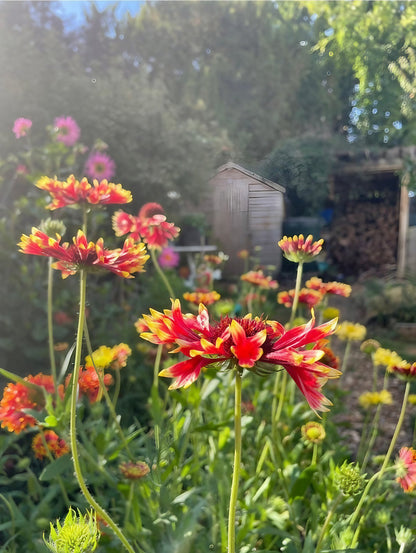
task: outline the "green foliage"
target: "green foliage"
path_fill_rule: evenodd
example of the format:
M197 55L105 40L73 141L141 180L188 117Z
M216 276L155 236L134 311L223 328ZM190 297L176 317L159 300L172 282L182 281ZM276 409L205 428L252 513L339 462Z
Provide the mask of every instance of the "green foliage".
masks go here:
M280 143L257 168L258 172L271 180L280 184L286 188L286 198L288 210L288 214L292 216L305 215L317 216L324 209L329 193L329 177L334 166L334 158L331 154L334 150L334 141L319 139L312 140L308 138L293 138Z
M338 82L328 63L310 51L309 44L313 39L314 25L304 8L296 3L242 2L195 2L146 4L136 19L128 20L125 34L131 60L143 60L149 68L152 78L163 80L174 99L187 112L196 113L205 118L214 118L225 128L238 148L240 157L245 160L258 160L268 153L278 140L309 131L322 136L338 128L345 91L337 85L345 82L345 77Z
M401 110L409 92L406 87L409 81L414 79L413 73L396 78L401 69L408 70L404 57L408 47L412 45L415 28L415 3L396 1L390 2L356 0L352 2L321 2L311 1L302 3L310 13L318 16L316 26L320 28L319 38L314 48L324 57L330 57L333 61L336 72L346 66L352 68L356 84L351 90L351 121L350 136L357 138L364 144L411 144L414 137L413 115Z

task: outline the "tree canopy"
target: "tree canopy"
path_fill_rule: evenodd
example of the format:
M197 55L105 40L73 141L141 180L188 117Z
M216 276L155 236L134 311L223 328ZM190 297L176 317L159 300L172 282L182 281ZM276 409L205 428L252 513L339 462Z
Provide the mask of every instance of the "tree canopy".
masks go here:
M0 149L6 154L16 147L10 130L15 118L23 116L33 119L32 140L36 140L57 115L72 115L82 126L82 140L88 147L99 137L108 144L117 166L116 179L133 190L137 204L154 199L174 207L203 198L207 178L216 166L229 159L252 166L271 159L272 152L290 150L296 143L332 143L335 137L359 146L411 144L415 131L414 105L415 59L412 43L416 24L416 4L402 1L296 2L239 1L225 2L146 2L137 16L117 17L114 5L100 11L94 3L85 3L85 24L73 31L56 14L56 2L0 2L0 66L2 70L1 106L0 123L5 131L0 138ZM283 179L278 166L270 178ZM299 187L289 179L285 185Z

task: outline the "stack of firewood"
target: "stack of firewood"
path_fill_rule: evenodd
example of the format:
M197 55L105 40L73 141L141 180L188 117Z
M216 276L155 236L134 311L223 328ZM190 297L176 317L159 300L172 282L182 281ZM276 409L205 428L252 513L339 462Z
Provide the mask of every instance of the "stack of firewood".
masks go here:
M334 218L331 227L330 237L327 243L327 251L328 259L343 273L347 275L358 275L365 271L372 269L376 270L386 265L395 264L397 259L397 251L399 218L398 207L377 202L358 202L349 204L344 214Z

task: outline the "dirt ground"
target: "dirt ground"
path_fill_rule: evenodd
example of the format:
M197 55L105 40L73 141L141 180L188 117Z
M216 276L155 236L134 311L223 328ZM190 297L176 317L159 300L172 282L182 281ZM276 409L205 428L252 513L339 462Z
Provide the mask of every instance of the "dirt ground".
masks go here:
M366 411L359 405L359 398L362 393L373 390L373 366L370 357L360 352L360 342L352 343L345 371L336 384L346 394L342 396L343 408L343 413L335 415L336 420L339 424L339 431L345 438L354 456L359 446ZM405 382L391 374L388 380L387 389L392 393L393 403L389 405L382 405L378 436L375 442L374 449L375 454L385 454L388 448L399 418L405 387ZM399 451L400 447L412 445L416 419L416 406L408 403L405 419L398 438L394 455ZM351 299L339 298L339 300L331 303L340 308L342 315L342 319L365 324L360 302L354 299L354 286ZM342 359L345 349L345 343L334 337L331 344L338 356ZM413 362L416 358L416 343L410 338L405 350L410 354L414 351L414 357L406 357L407 360ZM379 366L377 384L377 391L383 389L384 369ZM378 334L377 329L368 325L366 338L374 338ZM381 347L389 347L382 343Z

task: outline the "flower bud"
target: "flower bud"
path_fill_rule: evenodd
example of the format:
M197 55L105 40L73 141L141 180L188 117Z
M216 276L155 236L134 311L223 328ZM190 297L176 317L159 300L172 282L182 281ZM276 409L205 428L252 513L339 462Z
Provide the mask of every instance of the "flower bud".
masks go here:
M399 546L404 548L407 544L412 543L413 540L412 535L412 531L408 528L406 528L402 525L399 530L395 529L395 534L396 540Z
M80 511L76 514L74 510L70 508L62 526L58 519L56 523L56 528L50 523L50 536L48 541L44 540L47 547L54 553L69 553L73 552L82 553L89 553L95 550L100 536L97 526L95 513L87 512L85 516L81 515Z
M380 343L376 340L372 339L368 339L361 343L360 348L361 352L362 352L369 355L373 354L376 350L380 348Z
M359 468L356 464L344 462L342 466L336 468L335 477L335 484L344 496L352 496L360 493L366 484L365 475L362 475Z
M52 238L55 238L57 234L62 237L66 231L65 224L60 220L56 220L49 218L41 221L39 226L40 230Z
M324 429L323 425L318 422L311 421L307 423L301 427L301 431L303 439L307 442L315 444L320 444L325 439L326 435L325 429Z

